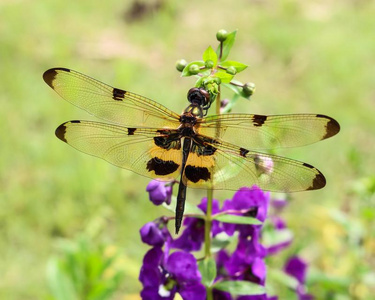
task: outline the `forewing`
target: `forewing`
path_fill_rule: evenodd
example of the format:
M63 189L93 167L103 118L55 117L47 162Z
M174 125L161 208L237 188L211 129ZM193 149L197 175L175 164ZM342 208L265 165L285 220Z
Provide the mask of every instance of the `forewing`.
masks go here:
M224 114L220 115L208 116L207 118L200 120L199 126L199 133L206 136L211 136L239 146L244 148L257 149L269 149L300 146L310 144L330 137L338 133L340 129L338 122L328 116L316 114L302 114L280 115L269 116L261 115L235 114Z
M63 98L74 105L84 110L97 117L115 124L130 126L145 127L176 128L179 124L179 115L169 110L163 106L151 100L136 94L123 90L115 88L73 70L62 68L55 68L47 70L43 75L43 78L47 84Z
M242 187L256 185L265 190L279 192L291 192L320 189L324 187L326 182L322 173L311 165L294 160L278 156L251 151L227 143L216 141L216 144L206 144L211 150L211 155L196 155L188 158L187 165L184 172L184 179L187 186L195 188L208 188L228 190L236 190ZM190 169L186 168L190 165Z
M63 141L80 151L103 159L116 166L127 169L147 177L168 180L174 179L180 174L181 166L181 151L177 149L179 146L179 139L173 143L174 147L168 147L168 142L163 144L167 146L161 147L160 139L168 141L168 135L161 133L156 129L134 128L128 128L120 126L88 121L69 121L59 126L56 130L56 136Z

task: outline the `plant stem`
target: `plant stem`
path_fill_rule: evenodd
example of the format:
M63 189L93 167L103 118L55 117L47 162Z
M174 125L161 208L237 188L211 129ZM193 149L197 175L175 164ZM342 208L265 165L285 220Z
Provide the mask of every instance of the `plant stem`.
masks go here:
M212 204L213 194L213 190L214 189L211 188L207 189L207 209L205 221L205 257L207 258L211 257L211 237L212 217Z
M213 288L209 287L206 292L207 292L207 300L213 300L213 294L212 289Z
M211 256L211 238L212 218L212 214L213 192L213 187L211 187L207 189L207 208L205 222L205 258L210 258ZM216 100L216 114L220 114L221 101L220 100L220 85L218 88L219 91ZM212 288L207 288L206 290L207 296L207 300L213 300L213 293ZM219 134L218 127L215 133L215 135L217 138Z

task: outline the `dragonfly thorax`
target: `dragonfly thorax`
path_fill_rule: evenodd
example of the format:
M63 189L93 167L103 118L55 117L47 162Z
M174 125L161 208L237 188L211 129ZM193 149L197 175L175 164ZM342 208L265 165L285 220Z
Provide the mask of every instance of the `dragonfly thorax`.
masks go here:
M196 108L200 109L199 108L192 105L190 105L181 116L180 119L181 124L180 125L178 129L181 137L186 137L195 135L194 125L195 126L197 122L197 116L193 113L189 111L186 112L190 107L192 111Z

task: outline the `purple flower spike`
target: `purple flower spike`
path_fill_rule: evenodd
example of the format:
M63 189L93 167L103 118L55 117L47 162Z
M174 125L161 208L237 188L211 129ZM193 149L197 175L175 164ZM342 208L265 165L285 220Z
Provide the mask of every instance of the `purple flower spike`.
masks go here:
M305 282L307 267L307 263L303 261L303 260L296 256L292 256L286 263L284 267L284 271L288 274L297 279L300 284L304 284Z
M149 194L149 198L151 202L155 205L160 205L165 202L170 205L171 200L172 190L172 186L168 183L163 182L161 181L153 180L147 185L146 190Z

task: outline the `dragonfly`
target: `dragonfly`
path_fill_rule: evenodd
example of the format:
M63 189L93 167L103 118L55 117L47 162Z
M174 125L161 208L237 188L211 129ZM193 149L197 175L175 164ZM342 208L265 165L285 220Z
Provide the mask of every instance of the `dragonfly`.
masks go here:
M326 179L318 169L309 164L279 156L258 151L261 150L302 146L332 137L340 131L339 123L331 117L320 114L265 115L236 113L213 115L206 115L211 102L209 93L202 88L191 88L188 93L189 105L179 114L150 99L128 91L110 86L76 71L65 68L51 68L43 74L44 81L59 95L72 104L105 121L75 120L66 122L57 127L55 134L59 139L82 152L101 158L118 167L126 169L147 177L164 181L179 180L175 218L175 232L179 232L183 217L187 188L194 188L220 190L236 190L244 186L256 185L264 190L279 192L291 192L322 189L326 184Z

